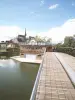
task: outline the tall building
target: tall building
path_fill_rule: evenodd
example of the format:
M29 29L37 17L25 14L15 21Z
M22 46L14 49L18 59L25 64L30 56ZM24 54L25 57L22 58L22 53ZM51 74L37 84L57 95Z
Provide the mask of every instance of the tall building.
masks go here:
M27 38L26 40L27 33L26 35L26 27L25 29L25 35L18 35L17 41L18 40L20 42L26 42Z
M26 27L25 30L25 43L26 41L26 35L27 37L26 31Z

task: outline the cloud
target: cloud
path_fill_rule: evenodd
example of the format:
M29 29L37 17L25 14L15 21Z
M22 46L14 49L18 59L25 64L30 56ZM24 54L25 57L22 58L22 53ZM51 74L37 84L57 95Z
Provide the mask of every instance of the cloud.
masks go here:
M25 33L25 29L23 29L17 26L0 26L0 41L4 41L9 40L18 36L19 34L24 35ZM29 37L30 35L34 36L36 32L30 30L26 30Z
M75 34L75 19L70 19L66 21L66 22L59 26L51 28L49 30L45 32L42 31L42 32L37 33L37 30L36 32L31 30L27 30L27 36L34 36L38 35L42 37L45 36L52 38L53 43L58 42L60 42L64 40L65 36L71 36ZM24 32L25 30L17 26L0 26L0 41L10 39L15 37L19 34L25 35L24 34Z
M36 14L33 10L32 12L31 10L30 15L32 15L32 16Z
M50 10L55 9L59 6L59 4L55 4L50 6L49 7Z
M42 36L47 36L52 38L53 42L53 43L58 42L60 42L64 40L65 36L71 36L75 34L75 19L70 19L68 20L63 24L60 26L59 26L49 29L49 31L40 33Z
M16 37L20 32L21 34L23 30L21 29L17 26L0 26L0 41L5 40L9 40L14 37Z
M36 17L40 17L40 14L37 12L32 12L34 11L30 12L30 15L32 15Z
M41 0L40 6L43 6L45 4L44 0Z
M75 3L73 2L72 1L72 6L75 6Z
M34 14L36 12L31 11L33 12L30 12L30 14Z

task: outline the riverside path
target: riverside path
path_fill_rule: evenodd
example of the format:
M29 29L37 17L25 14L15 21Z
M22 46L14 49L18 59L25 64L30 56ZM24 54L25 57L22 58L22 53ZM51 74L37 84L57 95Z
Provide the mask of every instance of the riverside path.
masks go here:
M75 87L74 89L75 82L73 85L72 82L71 78L72 78L71 76L70 78L67 72L63 66L63 63L62 65L59 59L61 58L58 56L62 56L61 57L64 61L66 63L66 67L67 65L72 68L71 69L74 73L75 69L75 57L73 57L69 55L61 53L47 52L46 51L44 58L43 64L40 76L39 81L37 88L36 97L35 95L35 100L75 100ZM73 77L75 77L74 75Z

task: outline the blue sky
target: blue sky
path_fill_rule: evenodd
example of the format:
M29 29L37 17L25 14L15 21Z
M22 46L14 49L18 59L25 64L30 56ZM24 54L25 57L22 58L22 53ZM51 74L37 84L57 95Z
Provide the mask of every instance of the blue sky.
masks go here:
M53 28L63 25L66 21L70 19L74 19L75 17L75 0L0 0L0 26L16 26L21 28L22 29L27 28L27 30L29 30L36 31L37 33L41 32L45 32L52 28Z

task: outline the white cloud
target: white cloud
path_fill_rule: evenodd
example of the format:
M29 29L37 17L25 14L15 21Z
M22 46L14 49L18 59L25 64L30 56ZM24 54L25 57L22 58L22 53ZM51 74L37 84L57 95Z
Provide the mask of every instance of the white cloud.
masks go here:
M28 30L27 31L27 35L29 36L33 36L38 35L42 37L44 36L51 37L53 42L58 42L63 41L65 36L71 36L75 34L75 19L70 19L68 20L63 24L60 26L55 27L50 29L46 32L40 32L38 33L34 31ZM17 26L0 26L0 41L8 39L15 37L19 34L24 34L24 32L25 30Z
M45 4L44 0L41 0L40 6L43 6Z
M47 32L44 32L40 33L43 37L44 35L52 38L53 42L60 42L64 40L65 36L71 36L75 34L75 19L70 19L66 21L63 25L52 28Z
M23 29L17 26L0 26L0 41L10 40L11 39L18 36L20 34L24 35L25 33L25 29ZM31 36L35 35L35 32L27 30L28 37L29 35L33 35Z
M50 6L49 7L50 10L57 8L59 5L60 4L55 4Z
M73 2L72 1L72 6L75 6L75 3Z
M0 41L3 40L10 39L11 37L15 37L18 33L16 32L20 31L20 28L16 26L0 26Z
M30 14L36 17L40 17L40 14L37 12L32 12L34 11L30 12Z
M30 14L34 14L36 12L31 11L33 12L30 12Z

